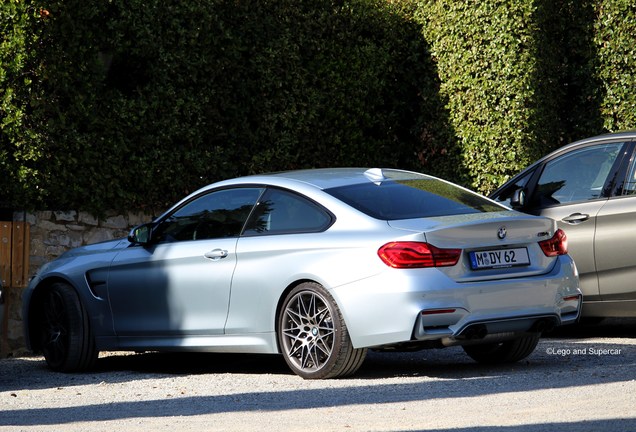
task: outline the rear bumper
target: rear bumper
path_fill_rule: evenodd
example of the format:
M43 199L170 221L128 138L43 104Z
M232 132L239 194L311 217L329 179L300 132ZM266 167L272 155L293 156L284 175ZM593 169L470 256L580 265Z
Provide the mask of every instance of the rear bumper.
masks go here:
M554 314L485 321L473 321L456 331L450 326L427 327L422 314L417 320L414 332L414 339L418 341L432 341L439 340L443 346L466 345L488 341L501 341L516 338L519 334L530 333L540 333L570 322L575 322L576 318L569 320Z
M379 347L409 342L440 340L445 345L459 344L476 338L488 336L509 337L521 333L538 332L548 328L576 322L581 312L582 295L579 289L578 274L571 258L566 255L558 258L552 270L546 274L532 277L489 281L457 283L436 269L399 270L391 269L375 277L333 289L333 294L342 309L354 347Z

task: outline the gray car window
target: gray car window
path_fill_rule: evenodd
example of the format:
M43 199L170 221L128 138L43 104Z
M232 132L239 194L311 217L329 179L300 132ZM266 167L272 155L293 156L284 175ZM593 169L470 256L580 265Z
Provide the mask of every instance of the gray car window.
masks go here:
M632 159L626 180L623 186L622 193L624 195L636 195L636 158L632 158Z
M530 179L536 171L534 169L527 172L518 178L504 189L500 191L494 198L494 200L508 207L512 207L512 201L514 193L518 190L526 187Z
M374 218L382 220L399 220L475 213L488 212L497 212L506 209L485 198L455 185L433 178L429 177L400 180L390 180L377 183L369 182L327 189L326 192L339 199L354 208Z
M153 238L158 242L184 241L232 237L238 237L251 211L262 192L263 188L237 188L215 191L198 197L178 209L162 221L153 232Z
M533 198L533 206L542 207L597 199L604 196L604 186L611 169L620 153L623 143L612 143L578 149L556 158L547 163L539 179Z
M317 204L297 194L278 189L270 189L263 195L253 213L244 233L245 236L276 234L320 232L327 228L333 222L330 214Z

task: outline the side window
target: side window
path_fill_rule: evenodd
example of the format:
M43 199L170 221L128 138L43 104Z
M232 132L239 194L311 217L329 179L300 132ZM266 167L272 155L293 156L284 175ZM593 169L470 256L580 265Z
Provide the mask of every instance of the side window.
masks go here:
M253 207L264 189L258 188L237 188L215 191L198 197L178 209L162 221L153 232L153 239L158 242L170 242L232 237L238 237Z
M532 199L532 205L536 207L545 207L562 204L592 200L604 197L608 194L604 189L608 177L619 155L624 143L610 143L571 151L550 161L546 164L537 184Z
M246 228L244 235L249 236L274 234L321 232L333 222L331 215L315 203L297 194L277 189L269 189L259 201Z
M512 207L511 202L513 196L516 191L525 187L528 183L530 179L535 172L535 170L533 169L517 179L515 182L509 185L503 190L498 193L494 198L496 201L508 207Z
M632 158L630 162L630 166L622 189L622 195L636 195L636 157L632 156Z

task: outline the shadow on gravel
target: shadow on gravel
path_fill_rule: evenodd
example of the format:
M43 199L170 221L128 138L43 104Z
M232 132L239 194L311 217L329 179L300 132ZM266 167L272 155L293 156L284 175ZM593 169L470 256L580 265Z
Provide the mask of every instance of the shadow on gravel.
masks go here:
M582 319L581 323L574 325L563 326L543 336L549 338L581 338L604 337L636 338L636 318L607 318L602 320L590 319Z
M0 425L26 427L128 419L158 418L258 411L275 413L289 410L355 406L455 398L475 397L504 393L516 394L549 388L553 389L612 383L633 384L633 373L636 345L596 341L588 343L570 339L545 339L527 361L505 366L486 366L473 363L457 348L406 353L371 353L362 368L353 378L340 380L335 383L309 382L301 390L270 390L233 393L231 388L219 395L167 397L162 399L127 401L43 408L19 406L0 413ZM81 374L55 374L46 370L43 360L27 359L9 359L0 364L0 392L15 389L15 398L22 390L90 385L172 377L179 374L200 374L202 379L215 380L214 374L278 374L277 380L302 380L291 374L280 356L270 355L202 354L149 354L116 355L100 358L96 372ZM602 430L613 424L612 430L631 430L632 420L609 419L602 422L583 422L518 426L514 427L457 429L452 431L508 430L535 431L582 431ZM548 351L558 348L571 350L583 346L590 349L621 350L621 355L608 355L601 357L551 355ZM395 381L394 377L414 377L411 381ZM440 378L422 380L417 377L433 377ZM572 378L572 371L577 371L576 380Z
M436 429L435 432L526 432L587 432L610 431L616 432L623 431L633 431L636 423L633 419L610 418L602 420L562 423L546 423L530 425L506 426L490 426L463 428L441 429Z
M278 412L290 410L392 403L490 395L501 393L519 394L529 391L566 388L619 382L633 387L633 369L636 362L636 344L613 343L611 337L634 337L635 320L608 320L595 326L584 325L562 330L541 341L536 351L525 361L510 365L487 366L474 363L458 347L406 353L387 353L371 352L363 366L354 377L333 383L309 382L302 390L258 391L215 395L173 397L161 399L47 408L18 407L0 412L0 425L26 427L104 421L135 418L155 418L253 411ZM130 354L110 354L99 359L96 371L80 374L62 374L50 372L40 357L7 359L0 361L0 390L8 397L19 397L20 393L29 390L65 388L76 386L136 381L181 375L201 375L201 379L215 380L214 374L242 374L258 375L263 374L275 375L277 380L302 380L290 372L281 356L190 353L158 353ZM531 425L511 427L456 429L452 431L553 431L634 430L634 420L616 418L602 421ZM619 353L599 356L592 354L603 350ZM390 380L405 377L415 378L409 382ZM571 379L574 370L578 379Z
M237 374L286 376L292 379L302 379L292 374L281 355L197 353L111 353L99 359L94 370L83 373L58 373L50 371L41 357L30 357L0 360L0 391L46 389L98 384L102 382L116 383L183 375ZM604 369L624 366L627 358L633 364L636 359L636 345L625 345L599 342L590 346L587 356L572 354L573 350L582 348L575 339L544 338L533 354L525 360L517 363L498 365L485 365L474 362L458 347L410 352L369 352L363 365L355 375L345 379L359 383L368 380L410 377L425 377L455 380L508 376L541 372L548 374L556 374L574 366L580 369L591 368L589 362L594 350L620 351L620 355L603 355Z
M448 379L466 379L532 373L536 371L548 374L557 374L575 367L580 370L590 368L592 378L597 375L590 360L595 352L607 350L620 355L602 355L603 369L617 368L636 362L636 345L612 344L611 339L590 344L587 338L636 338L636 319L606 319L602 323L570 326L551 333L544 337L535 351L528 359L514 364L498 365L484 365L475 363L458 347L402 353L370 351L362 367L350 380L358 382L365 380L406 377L426 377ZM0 360L0 392L19 389L37 390L43 388L65 387L97 384L103 381L111 383L123 382L179 375L238 374L287 376L296 380L281 355L198 353L111 353L99 359L95 370L85 373L62 374L51 372L40 357L29 357ZM589 347L584 355L580 355L582 344Z
M414 380L410 382L380 381L364 384L365 378L382 375L377 369L384 371L384 377L392 375L401 365L391 364L382 356L370 360L370 365L356 379L340 381L335 387L326 383L308 383L307 388L281 391L272 390L234 393L228 387L228 394L196 396L168 397L161 399L43 408L20 408L0 413L0 424L10 426L41 426L67 424L78 422L98 422L111 420L197 416L224 413L253 412L280 412L293 410L337 407L344 410L349 406L399 403L454 398L476 397L501 393L513 394L546 389L566 388L604 383L633 383L633 377L614 368L612 373L607 375L592 373L596 366L590 366L588 371L579 370L578 379L572 380L572 371L567 368L551 366L542 368L520 365L513 371L509 368L495 368L462 364L431 365L421 364L415 374L424 374L424 370L433 369L435 375L446 375L448 379L430 380ZM456 429L452 430L501 430L544 431L597 430L594 423L579 422L570 424L538 425L510 428ZM261 373L268 369L265 364L241 368L234 365L222 369ZM627 420L611 419L597 424L606 427L608 422L618 422L615 431L623 430ZM163 372L185 371L179 366L167 365ZM403 356L397 356L398 363L402 362ZM112 373L108 373L108 379L112 378ZM400 370L401 374L408 371Z
M199 353L154 353L149 353L126 355L111 355L99 359L96 372L104 373L116 371L123 371L147 374L181 375L185 374L189 375L223 373L278 374L292 375L291 371L287 366L283 358L279 355Z

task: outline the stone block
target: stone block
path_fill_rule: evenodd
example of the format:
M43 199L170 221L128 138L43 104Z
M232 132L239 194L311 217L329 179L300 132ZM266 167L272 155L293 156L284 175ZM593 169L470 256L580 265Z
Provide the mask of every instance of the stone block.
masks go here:
M38 214L43 212L32 213L28 212L26 213L26 217L24 217L24 213L20 212L14 212L13 220L16 221L21 221L23 220L31 225L35 225L39 220ZM46 212L49 213L48 216L50 219L50 212Z
M78 222L85 225L96 226L97 226L99 222L97 217L96 217L89 213L85 212L79 212L78 218Z
M73 231L68 233L69 241L69 246L70 248L74 248L79 247L83 245L83 233L79 231Z
M131 228L142 224L151 222L154 218L151 216L145 213L141 212L131 212L128 216L129 227Z
M77 217L77 212L75 211L56 211L54 212L55 220L60 221L75 222Z
M58 230L65 230L66 228L63 224L59 224L48 220L40 220L37 225L33 227L32 232L42 231L46 232Z
M91 244L111 240L115 238L115 237L112 231L107 229L94 229L84 233L84 244Z
M106 218L104 221L101 221L101 227L106 228L120 229L120 230L128 228L128 222L124 216L119 215Z
M70 242L66 233L62 231L56 230L58 231L51 231L48 236L49 237L44 238L43 243L48 246L54 246L58 245L67 246Z
M49 259L50 260L59 256L66 252L67 248L66 248L62 246L52 245L48 245L45 251L46 255Z

